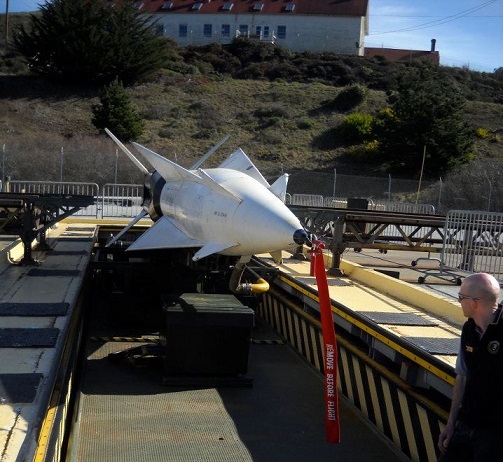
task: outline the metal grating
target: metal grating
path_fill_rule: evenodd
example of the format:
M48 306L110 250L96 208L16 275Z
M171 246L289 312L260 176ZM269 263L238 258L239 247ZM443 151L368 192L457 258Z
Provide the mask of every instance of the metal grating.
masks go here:
M74 237L72 236L77 236L77 234L72 234L68 232L65 232L65 234L58 238L58 241L61 242L81 243L92 242L93 240L92 238L78 237Z
M49 256L53 256L70 255L81 255L83 256L88 254L88 251L84 250L52 250L45 255Z
M53 347L56 343L60 329L54 328L0 328L0 347L8 348L23 347Z
M10 374L0 374L0 404L12 404L31 403L34 401L40 381L43 377L43 374L39 373L14 373Z
M458 337L452 338L441 338L419 337L404 337L404 339L413 344L427 351L431 354L444 355L457 355L459 351L460 340Z
M63 316L67 314L69 303L0 303L0 316Z
M80 270L66 270L50 269L32 268L27 274L28 276L43 277L55 277L53 276L62 277L76 277L80 276L81 272Z
M434 326L439 324L437 323L418 315L412 313L390 312L360 312L360 314L370 319L374 322L378 324L402 325L417 326Z
M129 344L109 343L91 353L87 361L83 391L80 395L80 408L82 412L78 434L75 439L71 460L77 461L137 462L146 461L187 461L250 462L254 459L241 440L233 420L230 416L217 389L181 389L164 387L159 377L146 367L139 373L120 364L111 363L105 359L107 355L123 348L128 348Z

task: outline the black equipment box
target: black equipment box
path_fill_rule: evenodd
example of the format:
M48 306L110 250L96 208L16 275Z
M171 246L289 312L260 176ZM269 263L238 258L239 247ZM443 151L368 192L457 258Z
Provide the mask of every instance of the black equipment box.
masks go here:
M185 293L175 301L170 300L169 296L163 296L163 309L165 313L165 331L161 341L164 348L164 368L167 375L188 376L235 376L246 373L248 369L248 360L254 317L254 311L242 304L234 295Z

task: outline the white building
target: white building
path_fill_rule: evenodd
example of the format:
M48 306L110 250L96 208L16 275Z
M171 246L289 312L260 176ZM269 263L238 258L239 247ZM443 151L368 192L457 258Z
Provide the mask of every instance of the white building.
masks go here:
M244 36L276 44L293 51L333 52L363 56L365 37L368 33L368 0L225 0L144 0L135 2L135 6L142 12L153 15L160 33L175 40L180 46L197 45L204 45L215 42L225 44L229 43L237 36Z

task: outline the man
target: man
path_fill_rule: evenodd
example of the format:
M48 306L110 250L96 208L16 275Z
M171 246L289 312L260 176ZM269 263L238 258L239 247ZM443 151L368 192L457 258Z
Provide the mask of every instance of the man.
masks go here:
M469 275L462 283L458 297L464 316L468 318L462 329L460 349L456 364L456 375L449 418L445 428L439 436L438 444L441 454L438 462L503 462L503 322L502 309L498 302L500 287L498 281L491 275L483 273Z

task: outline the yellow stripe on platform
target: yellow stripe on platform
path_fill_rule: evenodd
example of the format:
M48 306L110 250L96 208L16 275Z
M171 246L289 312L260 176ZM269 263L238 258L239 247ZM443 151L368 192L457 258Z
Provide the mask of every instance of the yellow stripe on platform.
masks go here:
M452 385L454 384L454 377L448 374L412 352L398 343L383 335L376 330L362 322L356 318L338 308L332 304L332 311L342 318L378 340L422 367L446 382ZM285 277L280 275L278 278L279 279L307 297L319 304L319 298L313 292Z

